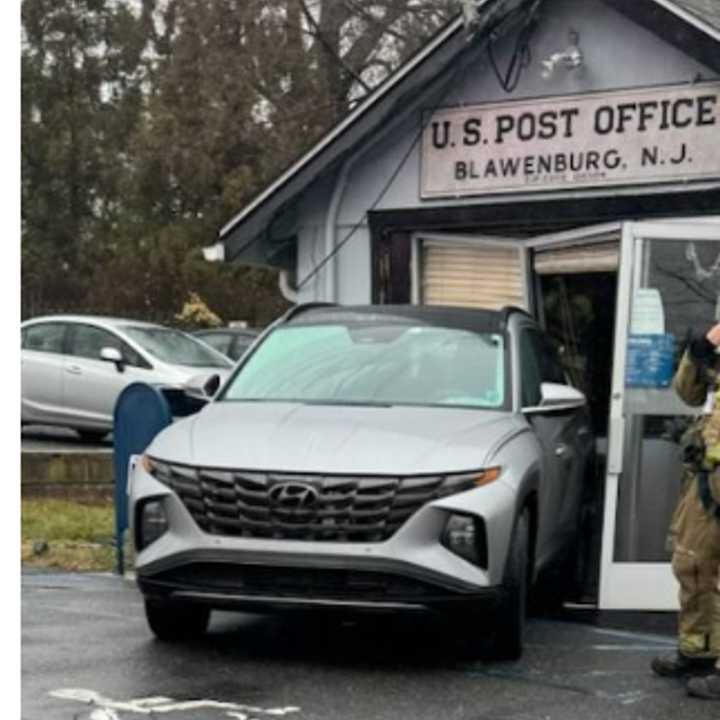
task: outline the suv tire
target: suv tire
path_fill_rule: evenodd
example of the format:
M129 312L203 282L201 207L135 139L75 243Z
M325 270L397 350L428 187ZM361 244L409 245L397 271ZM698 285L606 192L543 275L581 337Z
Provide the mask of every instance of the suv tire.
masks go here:
M145 600L145 612L147 623L154 634L159 640L169 642L185 641L199 638L206 632L210 615L210 609L197 605L161 602Z
M505 596L502 604L497 610L495 635L492 650L493 658L499 660L516 660L522 655L524 635L524 628L527 610L527 603L529 568L529 516L526 509L517 519L509 551L503 587Z

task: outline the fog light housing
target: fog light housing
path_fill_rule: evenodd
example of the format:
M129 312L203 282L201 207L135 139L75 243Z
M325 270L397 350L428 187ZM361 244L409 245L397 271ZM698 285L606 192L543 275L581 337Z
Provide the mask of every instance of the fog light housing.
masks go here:
M169 525L162 501L157 499L145 501L139 508L138 513L138 521L136 525L136 546L138 550L142 550L161 537L168 529Z
M470 515L454 513L448 517L441 538L441 544L453 553L482 568L487 568L487 544L485 526L483 520Z

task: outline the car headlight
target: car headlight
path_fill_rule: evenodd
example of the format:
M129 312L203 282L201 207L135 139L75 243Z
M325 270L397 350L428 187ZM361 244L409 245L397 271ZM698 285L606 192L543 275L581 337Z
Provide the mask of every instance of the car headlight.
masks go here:
M460 513L451 513L447 520L441 538L441 544L455 554L482 568L488 568L487 537L484 521L474 516Z
M473 474L473 478L475 486L483 486L492 483L500 477L502 468L499 466L493 466L495 467L490 467Z
M484 469L462 473L450 473L444 476L444 480L438 494L441 497L487 485L495 481L500 477L502 468L499 466L492 466Z
M135 539L136 547L138 551L142 550L158 539L168 530L169 524L161 499L150 499L142 502L137 509L137 517Z

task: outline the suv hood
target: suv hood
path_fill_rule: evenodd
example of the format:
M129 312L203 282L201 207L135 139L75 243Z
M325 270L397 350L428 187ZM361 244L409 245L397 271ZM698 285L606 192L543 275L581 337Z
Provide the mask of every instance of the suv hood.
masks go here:
M502 438L524 427L522 420L511 413L465 409L410 407L375 407L298 404L294 403L222 401L209 404L197 414L175 423L158 435L148 449L149 454L165 461L204 467L285 472L340 474L412 474L458 472L482 468L490 459L488 453Z

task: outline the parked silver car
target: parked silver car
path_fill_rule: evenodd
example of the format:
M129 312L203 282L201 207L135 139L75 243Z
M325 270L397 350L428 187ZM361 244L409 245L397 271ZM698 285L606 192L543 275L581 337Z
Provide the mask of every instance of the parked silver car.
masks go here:
M212 371L226 377L233 364L221 354L185 333L158 325L114 318L66 315L42 317L26 321L21 326L22 396L21 422L66 426L77 430L82 437L89 440L100 438L112 429L114 405L120 392L132 382L141 381L160 386L182 387L191 377Z
M197 330L193 332L193 336L201 340L234 361L238 361L260 334L258 330L246 328L227 327L225 328L217 328Z
M571 551L577 535L581 494L593 444L583 394L569 386L547 339L530 316L516 310L496 312L453 308L384 306L358 307L310 306L293 309L246 354L222 390L199 413L164 429L130 471L129 487L138 579L151 629L162 639L178 639L205 631L210 608L405 611L436 610L461 623L458 634L479 645L478 621L495 609L495 656L511 658L521 653L527 589L539 574Z

